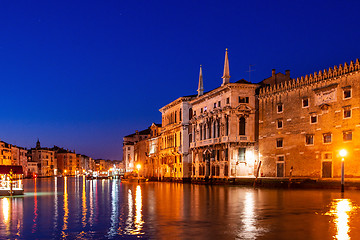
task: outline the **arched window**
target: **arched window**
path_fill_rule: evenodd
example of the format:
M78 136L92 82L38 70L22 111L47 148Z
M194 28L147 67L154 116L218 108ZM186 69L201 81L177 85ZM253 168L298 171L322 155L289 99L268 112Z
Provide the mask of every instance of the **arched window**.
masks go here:
M207 125L208 125L208 135L207 133L208 136L206 137L211 138L212 134L211 136L212 132L211 134L211 127L212 125L210 120Z
M220 120L217 120L217 137L220 137Z
M225 118L225 135L228 136L229 134L229 118L227 115Z
M204 139L203 138L203 129L202 125L199 125L200 131L200 140Z
M214 119L213 126L213 138L216 138L216 122Z
M203 138L205 141L206 137L206 124L204 124L203 127L203 134L204 134Z
M246 122L244 117L240 117L239 122L239 135L245 135L245 124L246 126L245 122Z

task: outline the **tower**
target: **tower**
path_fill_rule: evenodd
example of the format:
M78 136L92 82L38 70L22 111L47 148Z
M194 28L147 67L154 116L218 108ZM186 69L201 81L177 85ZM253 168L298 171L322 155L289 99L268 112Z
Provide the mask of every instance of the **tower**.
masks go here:
M203 95L204 91L203 84L202 67L202 65L200 65L199 80L198 88L197 93L198 91L198 97Z
M223 81L222 86L229 83L230 78L229 69L228 53L228 49L226 47L225 60L224 64L224 68L223 77L222 75Z

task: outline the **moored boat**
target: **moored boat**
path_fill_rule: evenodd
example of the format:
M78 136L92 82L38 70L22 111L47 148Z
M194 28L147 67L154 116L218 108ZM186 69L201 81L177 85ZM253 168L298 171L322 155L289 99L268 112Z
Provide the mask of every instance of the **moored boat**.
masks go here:
M5 196L22 195L24 194L23 181L22 183L23 177L23 170L22 166L12 165L0 165L0 196Z

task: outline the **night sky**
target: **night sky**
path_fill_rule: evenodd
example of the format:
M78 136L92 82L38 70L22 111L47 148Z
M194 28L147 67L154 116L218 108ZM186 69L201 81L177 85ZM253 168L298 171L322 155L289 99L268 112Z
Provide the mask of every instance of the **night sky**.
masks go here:
M291 77L298 77L360 58L360 46L359 1L149 1L108 1L31 1L9 0L0 2L0 80L1 84L0 139L9 143L29 148L34 147L38 137L43 147L60 146L94 158L122 159L122 137L150 126L152 122L161 123L161 115L158 109L183 95L196 94L200 64L203 64L204 86L206 92L222 84L222 76L225 48L229 49L231 83L241 79L249 80L248 65L253 64L251 82L258 82L270 76L273 68L284 73L286 69L291 70Z

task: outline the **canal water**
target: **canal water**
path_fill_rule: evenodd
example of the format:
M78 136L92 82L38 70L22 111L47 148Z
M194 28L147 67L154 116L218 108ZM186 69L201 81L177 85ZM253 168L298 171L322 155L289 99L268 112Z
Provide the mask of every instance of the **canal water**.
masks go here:
M24 181L26 195L17 197L0 197L0 239L172 239L337 239L360 239L360 191L350 190L343 195L337 190L299 190L277 189L259 189L237 186L214 186L171 183L122 183L118 180L85 180L82 176L50 179L30 179Z

